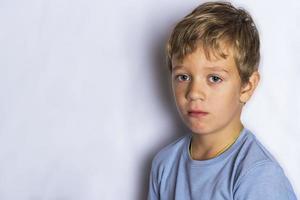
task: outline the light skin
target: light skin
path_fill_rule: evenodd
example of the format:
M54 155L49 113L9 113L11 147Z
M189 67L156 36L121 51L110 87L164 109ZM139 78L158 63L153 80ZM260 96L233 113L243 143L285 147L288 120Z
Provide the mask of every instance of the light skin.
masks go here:
M178 110L184 122L190 129L193 133L192 141L193 159L198 160L205 160L213 158L221 150L229 144L233 142L235 138L239 135L243 127L240 119L243 106L249 100L258 84L260 76L258 71L253 72L247 83L242 84L237 67L234 61L232 50L223 45L224 52L228 55L226 59L214 57L210 59L206 58L202 48L198 48L192 53L186 56L180 61L174 55L172 59L172 88ZM200 110L209 113L201 117L193 117L189 115L188 111L192 109Z

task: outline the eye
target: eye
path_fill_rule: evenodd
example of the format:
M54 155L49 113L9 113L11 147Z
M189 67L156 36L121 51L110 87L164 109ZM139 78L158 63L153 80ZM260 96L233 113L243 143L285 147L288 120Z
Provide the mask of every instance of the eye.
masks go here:
M222 81L223 80L219 77L215 75L211 75L209 78L209 81L212 83L218 83Z
M185 81L190 78L189 77L189 76L185 74L181 74L183 75L177 75L175 78L175 79L181 81L179 82L184 81Z

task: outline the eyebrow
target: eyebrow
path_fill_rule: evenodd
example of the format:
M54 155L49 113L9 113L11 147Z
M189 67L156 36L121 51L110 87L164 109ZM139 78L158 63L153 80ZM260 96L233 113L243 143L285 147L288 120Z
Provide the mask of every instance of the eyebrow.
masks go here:
M171 69L174 71L175 71L175 70L183 68L183 66L181 65L177 65Z
M223 72L229 73L229 71L223 68L218 66L213 66L215 67L205 67L203 68L208 69L212 71L225 71ZM171 69L174 71L182 68L185 68L181 65L177 65Z

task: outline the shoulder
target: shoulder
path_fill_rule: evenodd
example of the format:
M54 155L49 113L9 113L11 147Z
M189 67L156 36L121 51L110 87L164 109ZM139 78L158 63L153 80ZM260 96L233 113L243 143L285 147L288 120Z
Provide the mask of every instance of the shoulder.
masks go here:
M170 172L175 161L179 162L178 161L178 157L180 156L183 149L189 137L189 135L185 135L177 139L168 145L163 148L156 154L152 160L151 170L150 175L149 186L148 199L159 199L159 190L161 182L163 175L164 175L168 174L169 170Z
M292 187L283 170L279 165L271 161L264 161L257 163L246 171L239 179L234 188L234 196L236 200L243 199L254 199L277 200L296 200L296 197Z
M180 137L175 140L160 150L156 154L153 159L152 162L152 169L156 169L157 168L166 166L170 165L176 161L182 154L183 151L186 146L187 143L186 143L189 139L190 135L188 134L185 135Z
M271 163L272 165L280 167L280 166L276 159L256 137L249 129L246 129L246 136L239 148L236 155L235 162L237 170L237 174L240 178L241 177L247 173L250 170L257 167L268 163L269 164Z
M234 185L234 192L236 199L261 199L259 198L268 199L295 199L292 187L281 166L274 157L255 136L251 131L247 130L248 131L247 136L240 148L236 158L236 177Z

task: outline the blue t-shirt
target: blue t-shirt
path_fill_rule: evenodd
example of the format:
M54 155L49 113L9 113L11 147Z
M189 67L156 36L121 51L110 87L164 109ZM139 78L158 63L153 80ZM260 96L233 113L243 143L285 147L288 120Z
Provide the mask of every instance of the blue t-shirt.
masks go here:
M257 139L253 133L248 129L244 128L233 145L223 153L214 158L206 160L192 160L189 153L189 145L191 141L192 134L188 133L167 146L157 153L152 162L149 185L148 200L243 200L295 200L297 199L290 183L283 170L275 159Z

